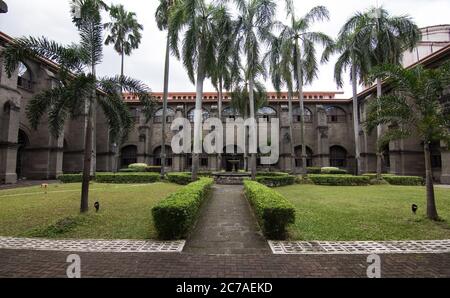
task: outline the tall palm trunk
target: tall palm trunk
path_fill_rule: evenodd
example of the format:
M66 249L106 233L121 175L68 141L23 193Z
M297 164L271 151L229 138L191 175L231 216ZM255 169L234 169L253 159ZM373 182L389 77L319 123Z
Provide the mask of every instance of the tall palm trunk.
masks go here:
M125 76L124 75L124 61L125 55L124 50L122 45L121 60L121 77Z
M377 179L380 180L382 179L382 155L380 146L377 145L376 150L377 162L376 167ZM382 95L382 82L381 78L377 78L377 101L379 101L379 100ZM382 133L382 129L381 125L377 125L377 140L379 141L381 137ZM379 110L379 106L378 104L378 108Z
M203 88L205 76L205 66L204 55L201 50L199 57L198 67L197 71L196 92L196 100L194 118L194 151L192 155L192 180L198 180L199 160L199 154L202 150L202 108L203 92ZM202 49L202 45L200 48Z
M301 59L301 54L299 45L297 40L296 42L296 46L298 50L296 59L297 63L298 90L299 103L300 107L300 123L301 129L300 136L300 140L302 152L302 157L301 174L306 174L306 170L307 158L305 140L305 132L304 109L304 105L303 82L303 76L301 66L302 68Z
M293 123L293 106L292 102L293 94L292 86L288 86L288 95L289 123L290 146L291 156L291 171L294 175L295 173L295 148L294 144Z
M354 63L351 70L352 72L352 80L353 102L353 122L354 126L355 148L355 159L356 163L355 164L356 168L355 172L357 176L361 174L362 167L360 153L360 138L359 131L360 133L359 118L359 113L357 93L357 83L356 70L356 66Z
M94 107L94 103L96 96L96 89L94 85L91 96L88 100L87 105L87 121L85 133L85 139L84 158L83 169L82 186L81 201L80 212L84 213L88 212L89 208L89 188L91 173L91 169L93 153L93 132L94 126L93 121ZM96 72L95 65L92 65L92 75L95 82L96 78Z
M170 49L169 34L167 35L166 48L165 62L164 79L164 87L163 102L162 123L162 127L161 150L161 170L160 174L162 179L165 175L166 155L165 144L166 146L166 115L168 100L169 83L170 53Z
M250 109L249 107L250 113L250 119L252 119L256 122L255 112L254 91L254 80L252 76L250 76L249 81L249 99ZM250 152L250 164L251 174L252 180L256 180L256 153L254 153ZM256 138L256 125L252 125L250 128L250 136ZM252 140L256 141L255 139Z
M223 92L223 87L222 78L219 78L219 82L218 99L218 111L219 109L218 116L221 122L222 120L222 110ZM217 170L220 171L222 170L222 154L219 152L217 156ZM218 148L221 150L222 150L222 148Z
M434 189L432 170L431 161L430 147L428 142L424 142L425 167L426 169L426 183L427 205L427 217L432 220L438 220L438 215L436 207Z

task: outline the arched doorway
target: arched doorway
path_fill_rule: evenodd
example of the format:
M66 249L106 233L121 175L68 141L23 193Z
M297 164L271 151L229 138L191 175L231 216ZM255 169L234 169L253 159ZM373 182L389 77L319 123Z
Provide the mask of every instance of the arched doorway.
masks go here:
M298 169L299 168L302 166L302 145L295 147L295 165ZM313 151L307 145L306 147L306 153L307 157L306 161L307 161L306 167L312 167L313 163Z
M122 148L121 153L121 168L125 168L129 166L131 164L137 163L137 146L133 145L129 145Z
M21 129L19 129L18 137L18 141L16 165L16 172L18 179L24 178L24 174L25 172L24 167L26 164L26 150L29 145L29 139L25 132Z
M162 147L160 146L155 149L153 153L153 165L157 166L161 166L162 164L161 152ZM165 166L167 167L171 167L173 163L173 161L172 154L173 156L172 150L170 146L165 146L166 164Z
M346 149L340 146L333 146L331 147L330 148L330 166L332 167L345 168L347 165L347 153Z

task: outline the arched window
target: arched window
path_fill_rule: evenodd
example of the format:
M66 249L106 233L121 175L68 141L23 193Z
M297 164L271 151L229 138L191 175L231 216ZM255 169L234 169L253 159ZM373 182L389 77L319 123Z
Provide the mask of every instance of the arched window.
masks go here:
M442 160L441 153L440 142L434 142L430 144L431 163L432 168L437 169L443 168L442 167Z
M271 118L275 118L277 115L277 114L276 110L271 107L263 107L259 109L256 114L257 118L266 119L268 122Z
M128 167L131 164L137 163L137 146L133 145L128 145L130 146L123 147L121 151L121 167L124 168Z
M298 146L296 147L295 148L295 161L296 167L301 167L302 165L302 146ZM307 164L306 166L308 167L312 167L313 163L313 159L312 161L313 155L313 151L307 146L306 145Z
M195 112L195 108L193 109L191 109L188 114L188 118L191 123L195 122L194 121ZM202 121L204 121L210 117L210 115L208 111L204 109L202 111Z
M166 121L167 123L171 123L174 120L175 116L175 111L171 108L168 107L166 110ZM157 110L154 115L154 123L162 123L163 109L164 108L161 108Z
M18 87L20 87L24 89L31 90L32 88L32 76L31 72L27 66L22 62L19 62L18 69L18 78L17 83Z
M304 110L304 119L305 123L312 123L313 119L312 111L305 107ZM293 109L293 121L296 122L301 122L301 118L300 107L297 107Z
M330 166L335 167L346 167L347 163L347 152L343 147L339 146L333 146L331 147L330 148Z
M170 146L165 146L166 163L166 167L171 167L173 163L173 154L172 150ZM154 165L159 166L163 165L162 164L161 152L162 147L160 146L155 149L153 153L154 157Z
M226 107L222 112L223 121L224 120L228 119L232 119L234 120L239 117L241 116L239 112L235 109L231 107Z
M140 109L138 108L131 108L130 111L132 118L134 123L138 123L140 118Z
M344 110L342 108L334 106L331 106L326 108L327 119L329 123L342 123L346 122L346 114Z

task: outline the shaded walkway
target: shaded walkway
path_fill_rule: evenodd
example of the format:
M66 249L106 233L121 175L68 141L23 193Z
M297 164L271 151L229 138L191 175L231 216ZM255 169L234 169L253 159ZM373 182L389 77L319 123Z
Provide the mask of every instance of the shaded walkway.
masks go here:
M188 253L203 254L248 254L265 253L270 254L269 247L257 225L256 220L247 201L243 195L243 186L217 185L213 187L213 192L212 196L203 207L197 224L186 244L184 252Z

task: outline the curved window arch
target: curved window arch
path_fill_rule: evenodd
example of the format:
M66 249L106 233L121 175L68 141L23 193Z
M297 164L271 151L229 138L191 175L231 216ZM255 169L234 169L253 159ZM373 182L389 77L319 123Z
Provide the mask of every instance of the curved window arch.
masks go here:
M133 145L128 145L130 146L126 146L121 149L121 167L124 168L128 167L131 164L137 163L137 146Z
M278 117L277 116L277 112L274 108L267 106L259 109L256 114L257 118L261 118L264 119L269 120L272 118Z
M229 119L235 119L241 116L239 112L240 111L238 111L232 107L226 107L222 112L222 116L224 120Z
M154 158L153 159L153 164L157 166L161 166L162 164L161 152L162 147L160 146L156 148L153 153ZM165 146L166 162L166 167L171 167L173 163L173 154L172 150L170 146Z
M302 165L302 145L295 147L295 161L296 167L301 167ZM307 164L306 166L308 167L312 167L313 163L313 152L311 148L307 146L306 145Z
M304 110L304 119L305 123L312 123L313 119L313 115L310 109L305 107ZM301 122L301 118L300 107L297 107L293 109L293 118L294 122Z
M166 110L166 121L167 123L171 123L175 117L176 113L175 112L172 108L168 107ZM154 123L162 123L163 109L164 108L159 108L154 114Z
M17 83L18 87L19 87L30 90L32 89L32 74L28 66L22 62L20 60L18 67L18 76Z
M329 123L342 123L346 122L346 113L342 108L335 106L330 106L326 108L327 119Z
M194 121L195 109L195 107L188 112L188 118L191 123L195 122ZM210 115L208 111L204 109L202 109L202 121L204 121L209 118L210 118Z
M331 147L330 148L330 166L335 167L346 167L347 163L347 153L346 149L340 146L333 146Z

